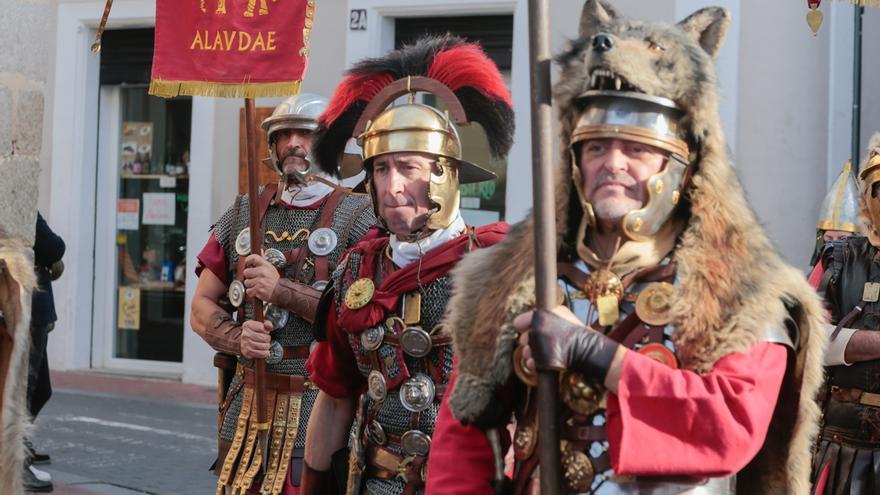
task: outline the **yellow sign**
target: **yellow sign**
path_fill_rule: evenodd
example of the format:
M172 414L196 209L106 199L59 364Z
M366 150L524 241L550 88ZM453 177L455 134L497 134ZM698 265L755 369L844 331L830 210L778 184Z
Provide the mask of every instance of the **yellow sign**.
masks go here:
M119 288L118 303L118 321L117 325L119 329L128 330L140 330L140 288L123 286Z

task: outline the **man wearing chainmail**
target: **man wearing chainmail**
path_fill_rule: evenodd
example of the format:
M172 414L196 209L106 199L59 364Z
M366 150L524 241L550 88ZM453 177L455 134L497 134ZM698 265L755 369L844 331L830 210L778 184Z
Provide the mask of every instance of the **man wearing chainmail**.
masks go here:
M239 196L213 227L213 232L198 258L199 281L193 301L192 328L218 352L214 365L234 371L220 405L218 458L214 468L219 477L218 492L276 494L298 493L308 417L317 393L304 368L314 339L312 329L318 299L343 251L354 245L376 221L367 195L356 195L337 185L338 170L332 165L319 170L310 155L317 116L326 108L326 98L302 93L281 103L261 125L267 132L272 163L280 176L279 182L261 188L257 203L264 244L258 251L251 248L248 224L250 200L246 195ZM266 359L266 391L270 441L269 454L263 454L255 445L253 430L255 418L252 359ZM251 321L253 297L266 302L264 323ZM269 455L266 471L261 470L261 455Z
M367 186L383 228L373 230L349 252L331 278L331 285L322 297L317 328L326 332L307 362L307 370L320 391L309 423L302 493L312 495L331 493L331 486L342 484L330 474L331 456L351 443L347 466L347 492L351 494L404 495L423 493L426 464L439 405L454 362L450 336L440 324L450 295L449 272L466 253L494 244L505 235L507 224L497 223L475 228L466 225L459 209L459 184L492 179L494 174L463 160L456 126L478 121L485 130L494 156L505 156L511 144L513 115L509 93L496 66L477 45L450 36L424 38L381 59L366 60L356 65L338 87L321 122L316 151L321 163L338 155L347 139L355 135L362 142ZM448 113L414 101L415 92L432 92L448 109ZM408 94L409 103L388 107L395 99Z
M813 478L816 494L867 493L880 485L880 472L877 467L880 462L880 331L880 267L878 261L880 214L880 132L871 138L868 155L861 165L859 175L859 224L865 236L853 235L826 248L811 277L811 281L824 297L831 314L831 323L826 326L831 339L825 358L827 380L824 391L819 396L824 412L818 445L813 458Z

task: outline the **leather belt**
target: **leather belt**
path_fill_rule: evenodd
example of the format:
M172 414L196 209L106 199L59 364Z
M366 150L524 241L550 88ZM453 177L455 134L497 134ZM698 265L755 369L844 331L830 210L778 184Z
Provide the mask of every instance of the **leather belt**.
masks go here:
M831 397L838 402L855 403L867 406L880 408L880 394L868 392L855 388L843 388L836 386L831 386Z
M300 359L305 359L309 357L310 351L310 345L300 345L296 346L283 346L283 360L299 358Z
M432 347L452 344L452 336L448 334L443 334L441 335L431 335L431 341ZM392 345L399 346L399 337L391 332L387 332L384 337L384 341Z
M401 479L406 483L420 485L425 482L425 466L426 456L401 456L386 448L372 444L367 446L366 459L366 476L384 480Z
M313 383L305 376L280 374L267 372L265 378L265 385L266 389L270 389L285 394L302 393L315 387ZM254 386L255 374L252 368L244 368L244 382L246 386L251 388Z

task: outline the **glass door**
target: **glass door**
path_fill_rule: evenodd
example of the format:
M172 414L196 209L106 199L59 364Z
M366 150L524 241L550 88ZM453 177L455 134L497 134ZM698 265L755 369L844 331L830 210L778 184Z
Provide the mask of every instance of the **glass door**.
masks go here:
M148 96L146 85L106 85L101 88L101 110L96 228L96 296L94 340L93 366L163 372L179 372L183 354L187 219L189 182L188 176L192 103L190 98L165 99Z

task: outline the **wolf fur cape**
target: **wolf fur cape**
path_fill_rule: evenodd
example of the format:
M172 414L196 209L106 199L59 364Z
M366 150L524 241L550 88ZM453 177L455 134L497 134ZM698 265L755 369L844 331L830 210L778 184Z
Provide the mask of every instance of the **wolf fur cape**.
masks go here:
M6 321L5 335L0 335L0 387L2 391L0 398L0 423L2 427L0 438L0 493L14 495L23 494L22 475L25 457L24 439L31 422L26 405L30 338L31 295L37 283L33 265L33 249L21 241L4 237L0 228L0 261L5 267L0 266L0 306Z
M862 189L863 187L861 179L859 179L860 193L860 213L859 217L860 223L860 227L862 234L866 236L871 244L876 248L880 248L880 232L878 232L878 227L874 225L869 214L865 197L866 192ZM880 155L880 131L873 134L869 141L867 152L859 167L859 176L875 154Z
M558 248L573 240L582 210L572 194L570 136L578 116L574 98L590 88L590 72L597 59L638 91L674 100L686 113L684 124L692 142L694 172L678 211L688 220L673 253L680 289L673 304L676 353L683 368L702 374L711 370L717 360L730 352L745 351L758 342L768 325L798 329L797 353L792 356L765 444L752 462L736 476L739 493L805 494L809 492L810 461L820 413L815 397L823 378L822 362L826 339L821 326L824 311L821 302L800 271L786 264L775 250L748 205L730 162L719 118L713 57L717 54L729 22L729 13L721 8L704 8L676 25L645 23L624 18L605 2L587 0L582 13L579 34L556 59L561 66L560 81L554 86L554 99L560 120L560 150L556 187ZM513 227L503 242L468 255L453 273L455 289L447 314L458 356L458 380L449 401L454 415L463 422L479 421L495 406L493 394L512 379L512 355L517 335L511 324L514 316L534 307L534 269L533 220L531 216ZM598 32L610 33L620 42L601 57L591 52L591 37ZM664 46L662 52L649 55L649 42Z

